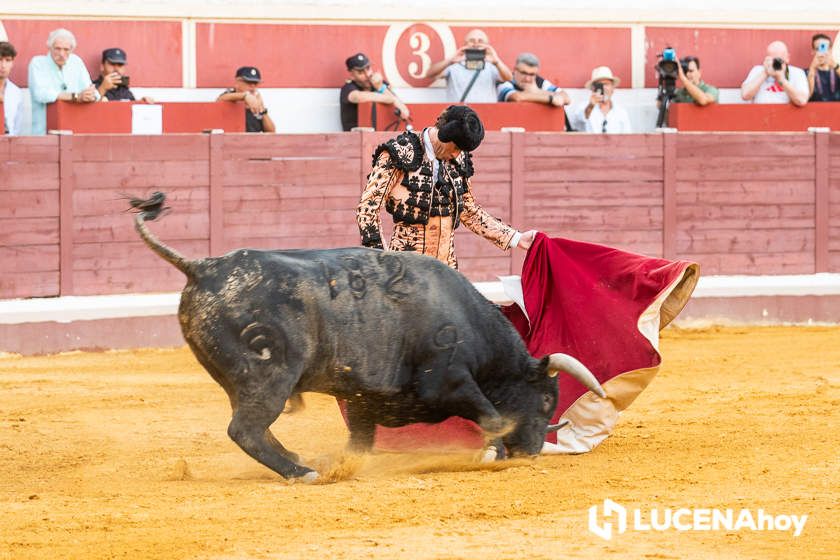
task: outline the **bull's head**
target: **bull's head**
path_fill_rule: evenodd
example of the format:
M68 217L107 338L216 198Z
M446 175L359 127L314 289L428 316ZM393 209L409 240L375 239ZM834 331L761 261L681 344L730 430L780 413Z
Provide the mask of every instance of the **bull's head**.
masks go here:
M512 392L499 407L499 413L515 422L515 427L502 438L509 455L537 455L541 450L547 433L559 428L561 424L548 426L557 407L558 391L556 376L561 371L569 374L602 398L606 396L603 389L593 374L582 364L574 358L565 354L556 353L545 357L538 362L533 360L526 384L521 383L512 388Z

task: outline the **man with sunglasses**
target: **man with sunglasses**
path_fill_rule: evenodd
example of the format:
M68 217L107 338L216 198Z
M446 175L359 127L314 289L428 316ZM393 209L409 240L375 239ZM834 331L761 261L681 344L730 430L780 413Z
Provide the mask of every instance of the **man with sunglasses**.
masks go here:
M677 90L674 97L673 102L678 103L694 103L701 106L705 106L709 104L718 102L719 98L719 94L718 89L713 86L707 84L702 80L700 68L700 62L698 58L694 56L685 56L680 62L678 69L678 75L683 87Z
M526 52L518 55L513 71L513 79L502 83L497 88L499 102L527 102L540 103L560 107L571 104L571 100L567 93L539 75L539 60L534 54Z

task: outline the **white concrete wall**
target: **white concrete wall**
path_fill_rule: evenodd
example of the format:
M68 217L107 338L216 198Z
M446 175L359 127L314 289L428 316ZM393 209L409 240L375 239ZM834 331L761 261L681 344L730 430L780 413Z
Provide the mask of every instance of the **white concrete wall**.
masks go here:
M460 24L501 22L540 25L611 23L630 24L688 24L796 26L809 25L829 26L840 24L837 2L822 0L802 0L798 2L771 0L706 0L702 1L668 0L621 1L617 0L566 0L562 2L539 0L462 0L455 2L448 0L193 0L54 0L4 0L0 7L0 15L49 16L137 17L248 20L316 21L320 23L356 21L394 22L399 21L441 21Z

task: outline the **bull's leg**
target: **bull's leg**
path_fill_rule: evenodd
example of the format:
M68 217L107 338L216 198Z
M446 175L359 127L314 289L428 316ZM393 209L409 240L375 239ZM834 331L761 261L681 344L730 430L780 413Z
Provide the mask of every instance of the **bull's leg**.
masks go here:
M459 371L451 369L445 374L445 383L434 382L426 383L422 389L421 398L434 408L444 408L452 414L474 421L488 434L498 436L507 428L506 423L492 404L484 395L467 370Z
M350 432L350 437L348 445L349 450L359 453L369 452L372 448L374 443L375 429L375 424L371 416L368 412L366 403L355 401L347 401L347 409L346 409L348 428Z
M271 445L281 454L293 462L298 463L300 459L298 454L291 451L284 447L274 436L270 430L266 430L265 433L266 437Z
M283 407L285 398L278 405L277 401L240 402L234 411L233 416L228 428L228 434L246 453L259 462L286 478L298 478L303 477L307 480L314 480L318 476L316 472L309 468L299 465L291 457L295 455L287 451L274 437L269 430L269 426L275 421Z

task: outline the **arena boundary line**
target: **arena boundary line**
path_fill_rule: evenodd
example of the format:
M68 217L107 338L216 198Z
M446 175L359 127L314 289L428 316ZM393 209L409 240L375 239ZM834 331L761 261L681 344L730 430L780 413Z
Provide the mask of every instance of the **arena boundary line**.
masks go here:
M11 325L29 323L52 322L65 324L80 321L173 315L177 314L180 292L164 293L99 295L95 296L65 296L59 297L0 300L0 325ZM840 274L829 273L806 275L749 276L743 275L701 277L692 299L716 299L784 297L813 297L840 296ZM487 298L498 303L511 302L504 292L500 281L490 282L474 282L475 287Z

